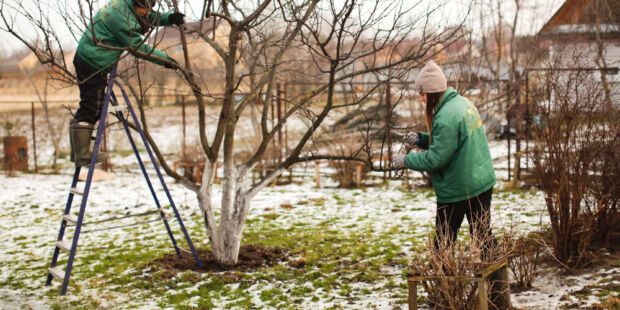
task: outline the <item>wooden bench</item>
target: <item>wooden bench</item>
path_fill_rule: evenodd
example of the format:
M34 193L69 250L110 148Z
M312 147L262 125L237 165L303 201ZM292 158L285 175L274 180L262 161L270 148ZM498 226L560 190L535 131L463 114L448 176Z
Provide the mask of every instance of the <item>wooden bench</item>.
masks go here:
M481 272L477 273L475 277L457 276L421 276L417 275L408 277L407 281L408 283L408 304L410 310L417 310L417 286L419 282L440 280L457 281L464 281L477 282L478 284L479 310L488 310L488 304L487 287L490 275L501 268L507 267L507 260L504 259L483 269ZM508 291L502 293L506 295L507 304L510 305L510 286L507 285Z

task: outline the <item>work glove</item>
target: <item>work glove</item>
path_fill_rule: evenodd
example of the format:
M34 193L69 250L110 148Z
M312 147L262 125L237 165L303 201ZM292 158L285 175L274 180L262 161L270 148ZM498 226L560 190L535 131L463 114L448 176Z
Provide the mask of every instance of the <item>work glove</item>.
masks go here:
M184 18L185 15L181 13L175 13L177 12L173 13L169 16L168 20L170 24L179 25L181 25L185 23Z
M397 169L402 169L406 168L406 154L397 154L393 156L391 160L391 168L394 169L399 170Z
M175 69L175 70L179 68L180 66L178 62L174 59L172 57L168 56L168 60L172 63L166 62L164 65L165 68L171 69Z
M412 148L412 147L420 145L419 144L419 136L417 133L411 132L409 132L403 136L402 141L403 142L408 146Z

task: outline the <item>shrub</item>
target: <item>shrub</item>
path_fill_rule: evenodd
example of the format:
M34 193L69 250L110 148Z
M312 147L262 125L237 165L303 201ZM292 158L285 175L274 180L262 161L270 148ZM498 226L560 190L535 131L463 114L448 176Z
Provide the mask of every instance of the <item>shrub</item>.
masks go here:
M570 267L582 266L588 262L587 256L588 248L594 238L607 239L619 217L618 204L620 193L620 167L618 163L620 126L617 121L620 116L618 110L613 105L601 104L607 100L603 84L599 82L592 71L576 67L569 70L554 70L553 65L543 78L550 100L539 103L536 112L541 121L535 128L535 146L533 152L535 172L544 193L552 230L554 254L561 262Z
M488 244L489 240L481 240L475 237L469 238L468 242L456 242L451 245L446 242L447 238L440 238L436 247L430 235L426 244L428 249L426 255L416 255L410 267L413 275L423 277L438 277L434 279L420 282L427 295L428 303L434 305L434 309L476 309L478 305L478 286L476 282L470 281L455 281L447 277L458 277L465 278L476 277L486 267L499 262L505 258L505 244L501 244L483 255L483 245ZM491 296L493 285L487 285L487 296Z
M509 236L504 238L504 243L512 245L510 252L508 255L508 260L513 279L520 288L531 288L533 282L538 274L537 270L537 266L539 263L539 258L542 250L542 246L538 242L537 238L520 236L516 238Z

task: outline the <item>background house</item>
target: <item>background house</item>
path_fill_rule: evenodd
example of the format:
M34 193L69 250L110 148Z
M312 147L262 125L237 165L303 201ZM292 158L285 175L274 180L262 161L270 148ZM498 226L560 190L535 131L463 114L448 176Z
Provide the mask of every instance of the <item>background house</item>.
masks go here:
M592 78L608 85L611 93L612 102L618 105L620 101L620 1L614 0L567 0L546 24L542 28L539 33L540 38L549 46L549 58L552 63L565 69L576 68L585 68L592 71Z

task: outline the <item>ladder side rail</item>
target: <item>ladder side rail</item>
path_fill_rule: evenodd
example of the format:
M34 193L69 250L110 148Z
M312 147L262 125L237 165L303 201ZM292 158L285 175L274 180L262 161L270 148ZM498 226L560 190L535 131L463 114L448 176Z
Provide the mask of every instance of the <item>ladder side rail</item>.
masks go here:
M57 241L61 241L63 239L65 230L67 226L67 221L63 218L57 239ZM56 266L59 253L60 249L56 245L50 266L51 269ZM73 179L71 184L71 188L75 188L77 184L81 167L77 166L74 173ZM70 192L68 198L63 215L64 214L68 214L71 208L74 194ZM53 278L52 274L48 272L48 276L46 282L46 286L50 285Z
M161 183L179 224L183 232L185 238L188 243L199 268L203 268L194 246L176 207L156 161L152 152L149 144L144 133L133 108L132 108L127 94L120 84L121 83L116 82L116 84L120 89L128 108L128 110L132 116L134 122L136 126L151 160Z
M105 126L105 121L108 107L112 91L113 84L117 69L118 64L115 64L110 73L106 94L97 131L97 134L88 171L80 209L71 248L61 291L61 295L65 295L67 290L79 238L82 223L88 198L90 186L91 185L99 147Z
M130 131L126 119L123 117L119 117L122 123L126 134L128 138L140 166L142 172L144 176L148 187L151 193L164 224L169 235L176 252L179 257L181 257L181 253L177 248L177 243L175 239L165 215L149 177L134 140ZM116 102L116 97L113 91L112 96ZM129 105L127 109L131 109ZM117 86L121 87L120 86L117 82Z

